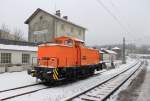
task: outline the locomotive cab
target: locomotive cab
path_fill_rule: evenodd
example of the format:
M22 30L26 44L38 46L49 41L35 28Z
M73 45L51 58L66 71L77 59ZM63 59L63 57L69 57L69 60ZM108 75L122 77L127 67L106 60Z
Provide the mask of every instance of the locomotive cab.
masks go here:
M53 39L51 42L53 43L65 45L72 46L85 46L84 41L74 38L66 37L58 37L60 38Z
M80 54L79 54L81 50L80 51L80 47L85 47L85 45L83 41L78 39L67 37L60 37L55 39L54 39L49 43L45 43L41 45L39 45L38 52L39 66L47 67L52 68L52 67L57 68L55 67L59 68L66 67L75 66L77 65L76 62L79 61L80 61L80 59L76 57L81 57L77 55L82 55ZM53 59L53 63L49 63L52 62L51 59L52 61ZM79 65L81 64L78 64L78 66ZM44 62L45 60L45 64ZM55 60L55 64L54 62Z

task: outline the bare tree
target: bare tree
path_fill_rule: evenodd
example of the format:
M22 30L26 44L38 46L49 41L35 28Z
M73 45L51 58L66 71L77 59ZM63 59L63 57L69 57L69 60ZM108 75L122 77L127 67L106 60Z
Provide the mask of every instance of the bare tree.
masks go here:
M0 30L0 38L9 39L10 30L6 24L2 24Z
M0 38L12 40L20 41L24 41L25 39L23 37L23 31L22 31L19 29L17 28L16 27L12 33L14 34L11 34L11 32L7 25L6 24L2 24L0 28Z
M19 29L16 28L13 33L14 33L14 40L19 41L20 41L24 40L23 36L23 32Z
M1 26L1 30L5 32L10 33L10 30L7 25L3 23Z

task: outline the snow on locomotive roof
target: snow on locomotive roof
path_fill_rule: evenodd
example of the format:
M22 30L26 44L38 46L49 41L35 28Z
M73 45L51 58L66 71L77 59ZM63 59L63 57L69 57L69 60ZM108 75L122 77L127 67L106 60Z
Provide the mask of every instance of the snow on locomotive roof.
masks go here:
M54 39L54 40L67 39L71 39L75 41L83 42L84 44L84 41L80 39L74 37L62 36L60 37Z
M14 45L10 45L0 44L0 49L5 50L12 50L25 51L37 51L39 49L35 46L26 46Z

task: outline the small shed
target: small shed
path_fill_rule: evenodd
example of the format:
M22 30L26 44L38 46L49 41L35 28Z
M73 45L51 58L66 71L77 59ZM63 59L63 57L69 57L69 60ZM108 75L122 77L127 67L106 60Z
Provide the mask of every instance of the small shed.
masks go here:
M115 59L116 61L116 57L117 53L111 50L104 49L100 51L104 52L103 53L103 62L104 60L107 64L107 62L110 63L114 61Z
M116 47L115 47L111 49L113 50L112 51L116 52L117 53L116 58L117 60L121 59L122 54L120 53L122 53L120 48Z

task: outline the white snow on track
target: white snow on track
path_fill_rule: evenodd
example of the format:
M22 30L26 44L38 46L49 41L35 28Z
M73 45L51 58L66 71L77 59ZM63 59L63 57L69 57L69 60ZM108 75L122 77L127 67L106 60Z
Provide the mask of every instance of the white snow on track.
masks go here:
M107 71L107 72L102 73L99 75L95 76L82 80L65 85L57 86L59 87L54 87L47 89L43 90L30 94L22 96L8 100L9 101L58 101L64 98L74 94L74 93L81 92L79 91L87 89L87 87L92 87L92 86L97 84L114 75L116 75L116 73L120 72L131 66L137 62L134 60L130 60L129 59L128 64L124 65L121 65L119 68ZM9 81L12 82L10 85L13 84L13 85L17 82L20 82L20 86L19 84L20 87L22 82L23 85L29 84L30 81L31 85L33 83L35 83L35 79L28 77L23 71L24 75L20 77L14 81L14 80ZM5 89L9 87L10 88L7 84L7 86L6 88L3 84L3 87L5 87ZM23 81L21 77L25 77L23 79ZM6 82L8 80L4 80L6 84ZM7 77L8 75L9 74L5 75ZM18 86L19 83L16 85ZM13 77L14 76L10 77L13 78ZM3 73L2 75L4 75ZM0 79L1 81L1 77ZM1 86L0 88L1 90ZM16 81L17 80L19 81Z

